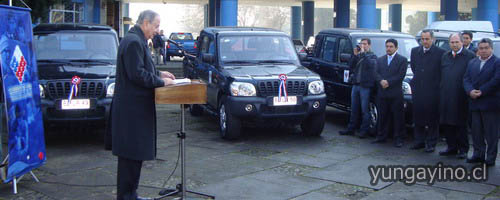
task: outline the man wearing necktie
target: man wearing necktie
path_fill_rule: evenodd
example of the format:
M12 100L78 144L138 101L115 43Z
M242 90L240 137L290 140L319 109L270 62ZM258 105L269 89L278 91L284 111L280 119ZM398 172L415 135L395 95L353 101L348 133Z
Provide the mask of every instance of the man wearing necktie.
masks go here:
M463 40L460 34L456 33L449 36L449 45L451 49L443 55L441 62L441 71L440 96L439 110L440 114L440 126L446 138L447 149L438 153L442 156L451 156L455 155L460 159L466 158L469 146L466 129L466 124L468 116L467 99L463 86L463 78L469 61L475 57L475 53L465 48L462 43Z
M425 152L431 153L435 151L435 147L439 136L438 130L439 122L439 90L441 74L441 58L445 51L433 44L433 32L429 30L423 30L421 34L421 46L413 48L411 52L411 68L414 74L414 76L410 83L412 89L413 111L413 119L415 126L414 132L415 138L415 142L410 149L420 149L425 148Z
M479 42L478 49L479 56L471 60L468 64L463 80L464 90L469 97L469 109L471 112L471 118L473 146L474 150L471 158L467 159L467 163L474 163L483 162L488 166L494 166L496 161L498 146L498 137L500 129L500 61L493 53L493 42L489 38L484 38Z
M394 145L399 148L403 146L403 136L405 132L404 107L403 98L402 83L408 67L407 58L397 53L398 43L396 39L388 39L385 43L387 55L382 56L377 59L377 66L375 75L377 84L377 101L379 113L379 121L376 139L371 143L384 143L388 138L390 127L393 126Z

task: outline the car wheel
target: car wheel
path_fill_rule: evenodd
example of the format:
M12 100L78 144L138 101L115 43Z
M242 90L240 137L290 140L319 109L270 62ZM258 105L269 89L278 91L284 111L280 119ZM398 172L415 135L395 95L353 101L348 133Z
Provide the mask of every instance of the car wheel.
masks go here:
M370 118L370 130L369 130L371 135L376 135L377 133L377 128L379 116L378 113L378 109L376 104L372 102L371 101L369 106Z
M310 116L302 122L301 127L303 133L308 136L319 136L321 135L324 128L325 120L325 113L321 113L321 114L312 115Z
M227 106L225 102L225 98L223 98L220 103L219 106L219 124L221 137L224 139L235 139L239 137L241 133L241 122L238 118L233 116Z
M199 105L195 104L191 104L189 107L189 110L192 116L199 116L203 115L203 111L204 111L202 107Z

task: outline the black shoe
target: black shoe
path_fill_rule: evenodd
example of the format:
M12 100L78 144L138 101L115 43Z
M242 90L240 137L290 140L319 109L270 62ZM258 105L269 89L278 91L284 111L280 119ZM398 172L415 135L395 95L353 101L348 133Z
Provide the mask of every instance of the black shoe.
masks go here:
M138 200L153 200L153 198L139 197L139 196L135 199Z
M435 147L431 146L430 147L426 147L425 150L426 153L433 153L435 151Z
M465 159L467 157L467 153L465 152L459 152L456 156L456 158L461 159Z
M366 133L360 133L360 135L358 137L361 139L367 138L368 136L368 134Z
M442 156L446 156L457 155L458 151L456 150L445 149L447 150L439 152L439 155Z
M468 163L480 163L484 162L484 159L482 159L478 157L472 157L470 158L469 158L465 161Z
M394 145L395 147L400 148L403 146L403 142L396 142Z
M379 144L384 143L387 141L383 139L376 139L370 143L374 144L381 143Z
M354 131L349 130L345 130L343 131L339 131L339 134L342 135L354 135Z
M495 161L486 161L485 164L489 167L495 166Z
M421 149L425 148L425 145L422 143L418 143L413 145L410 147L410 149L415 150Z

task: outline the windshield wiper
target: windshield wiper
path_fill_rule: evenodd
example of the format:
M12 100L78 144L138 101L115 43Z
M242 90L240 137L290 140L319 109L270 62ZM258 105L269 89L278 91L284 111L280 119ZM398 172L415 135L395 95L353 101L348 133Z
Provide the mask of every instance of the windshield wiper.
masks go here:
M83 62L92 63L107 64L114 64L110 61L97 60L85 59L73 59L69 61L72 62Z
M255 64L255 62L247 61L240 61L234 60L236 61L225 61L224 64Z
M275 64L294 64L294 63L290 61L286 61L272 60L262 60L257 62L260 64L268 63Z
M39 59L41 60L37 60L37 62L50 63L57 63L66 64L70 64L72 63L66 60L55 60L43 59Z

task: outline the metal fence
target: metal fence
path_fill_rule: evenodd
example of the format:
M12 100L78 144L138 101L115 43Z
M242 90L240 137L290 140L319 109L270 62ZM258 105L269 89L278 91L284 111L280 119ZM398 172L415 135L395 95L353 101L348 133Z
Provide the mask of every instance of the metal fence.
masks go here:
M84 22L84 7L82 4L78 3L71 3L73 4L68 4L63 7L66 9L51 9L49 13L49 23L79 23Z

